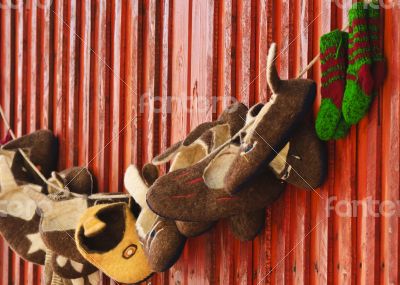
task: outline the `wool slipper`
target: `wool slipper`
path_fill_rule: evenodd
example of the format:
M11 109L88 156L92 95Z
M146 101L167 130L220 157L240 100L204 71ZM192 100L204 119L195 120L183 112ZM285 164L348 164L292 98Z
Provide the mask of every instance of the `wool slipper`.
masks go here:
M136 229L141 243L148 259L148 261L153 271L160 272L167 270L175 263L180 256L184 246L186 239L179 231L174 221L165 219L157 215L148 208L146 201L146 194L149 188L153 183L158 174L157 167L151 164L146 164L142 169L142 176L133 164L126 170L124 181L125 187L142 209L141 210L136 221ZM195 226L194 231L199 231Z
M140 174L136 166L132 165L126 170L124 181L125 187L130 194L141 207L141 212L138 217L136 225L139 235L143 239L156 223L158 216L149 209L145 199L149 188L156 180L156 176L158 178L158 168L153 164L148 163L142 167L142 174ZM185 237L194 237L202 234L212 228L215 222L205 222L201 223L195 222L189 222L175 221L178 229ZM166 244L166 241L159 241L165 244ZM173 256L178 255L175 252ZM174 242L170 238L170 242Z
M55 272L63 278L74 279L84 277L89 275L97 270L82 256L76 247L74 238L75 230L81 215L85 212L88 207L97 203L112 203L118 201L129 201L128 195L118 194L109 195L99 194L92 195L88 197L85 195L73 195L68 191L61 195L56 191L49 187L50 192L49 196L41 196L35 193L28 194L38 202L38 206L41 211L40 229L40 233L43 240L48 249L52 250L58 258L53 260ZM93 185L90 172L85 168L78 168L74 167L53 176L50 180L61 188L64 188L64 183L70 183L67 189L81 193L91 194ZM78 181L86 189L79 189ZM75 177L74 181L70 180Z
M246 185L246 191L240 192L236 195L232 196L228 194L224 188L223 179L240 149L238 145L231 144L214 152L196 164L187 168L177 170L169 173L157 179L155 183L151 186L147 194L147 203L153 212L163 217L170 219L194 222L203 222L214 221L236 215L246 212L258 210L266 207L276 200L284 189L285 183L277 179L271 171L266 168L258 175Z
M242 214L234 216L229 218L230 229L236 238L242 241L248 241L252 240L260 233L264 226L265 222L265 208L256 211L246 212Z
M139 237L135 228L136 220L127 203L115 203L106 205L97 205L89 208L82 216L77 226L75 234L75 239L80 253L89 261L107 275L118 282L131 284L132 283L138 283L147 279L153 274L152 270L145 253L140 243Z
M277 176L279 178L296 187L308 190L313 190L321 186L327 177L328 167L328 156L325 143L318 139L313 123L310 118L306 118L300 123L299 127L294 133L289 142L275 158L270 164L271 168Z
M41 172L46 178L50 177L51 172L55 170L57 165L58 151L58 142L51 131L47 130L39 130L11 141L0 147L5 150L10 150L17 151L19 148L24 150L32 162ZM45 186L44 182L40 178L33 170L25 160L21 156L21 159L17 161L18 163L13 164L12 168L16 181L25 181L34 182L39 185Z
M43 265L45 261L45 257L46 247L40 235L39 230L40 217L37 210L36 201L30 198L26 193L31 191L42 195L43 188L34 184L18 184L11 169L13 162L20 154L14 151L7 151L0 148L0 232L4 239L17 254L27 261L37 264Z
M316 85L314 81L302 79L284 80L280 79L275 65L276 51L276 44L272 44L268 54L267 67L267 76L268 84L271 89L273 94L270 100L259 112L254 122L247 130L242 142L241 150L237 152L236 156L230 168L227 172L224 180L226 191L232 194L244 188L244 184L259 171L271 162L276 155L286 144L306 112L310 111L316 94Z

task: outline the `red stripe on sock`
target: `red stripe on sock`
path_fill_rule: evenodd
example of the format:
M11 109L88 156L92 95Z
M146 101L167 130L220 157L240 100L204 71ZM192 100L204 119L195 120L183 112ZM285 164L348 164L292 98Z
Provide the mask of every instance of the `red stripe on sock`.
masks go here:
M351 24L351 26L366 25L368 25L368 18L366 17L361 17L363 18L358 18L353 20Z
M328 82L331 78L339 76L343 76L343 80L346 76L346 71L344 70L337 70L331 73L327 76L323 76L321 79L321 83L323 84Z
M323 58L329 55L330 54L335 54L337 53L338 47L337 46L334 46L327 48L324 53L321 54L321 58ZM346 52L344 47L343 47L339 49L342 51L338 53L340 54L338 55L343 54L343 56Z
M355 62L359 60L359 59L366 58L371 58L371 53L369 52L363 52L365 53L361 53L356 56L356 57L349 61L350 66L351 65L356 63Z
M321 65L321 69L322 73L326 72L329 69L340 64L342 65L346 65L347 63L347 58L343 57L336 59L334 58L330 59Z
M363 42L359 42L355 43L353 47L349 49L349 54L351 54L355 52L360 49L365 49L370 48L370 43L369 41L365 41Z

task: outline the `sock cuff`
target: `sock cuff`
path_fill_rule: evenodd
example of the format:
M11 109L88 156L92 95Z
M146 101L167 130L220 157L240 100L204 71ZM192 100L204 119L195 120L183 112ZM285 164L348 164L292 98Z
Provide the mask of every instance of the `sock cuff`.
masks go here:
M349 11L349 22L351 26L352 24L352 22L357 19L363 18L367 18L368 16L368 4L367 4L363 2L358 2L353 4Z
M329 48L333 47L337 47L337 50L342 49L343 45L347 45L348 37L348 33L339 30L335 30L322 36L320 40L320 48L321 54L326 52Z

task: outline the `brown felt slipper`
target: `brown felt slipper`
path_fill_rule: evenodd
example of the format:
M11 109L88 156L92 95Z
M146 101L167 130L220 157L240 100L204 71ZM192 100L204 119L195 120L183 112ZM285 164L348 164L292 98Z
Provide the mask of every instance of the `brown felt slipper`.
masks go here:
M228 194L224 188L224 184L223 179L240 149L238 145L231 144L214 152L193 166L171 172L159 178L150 188L147 194L147 203L152 210L159 215L170 219L195 222L199 222L216 221L220 219L241 214L246 212L258 210L268 206L277 199L285 187L285 183L277 179L274 174L270 170L266 168L246 185L246 191L241 192L233 196Z
M33 163L47 179L50 176L51 172L55 170L56 168L58 156L58 142L51 131L47 130L40 130L10 141L1 147L2 149L16 151L20 148L25 152ZM22 157L14 163L12 168L16 181L25 181L34 182L39 185L46 186L43 182L31 168Z
M326 178L327 172L327 151L325 143L318 139L311 117L307 117L301 121L288 142L285 146L275 157L269 164L269 166L279 178L294 186L301 188L310 190L320 187ZM246 125L253 121L265 105L259 102L251 108L247 116Z
M235 193L244 188L246 181L250 180L269 164L288 142L293 132L303 118L306 112L310 111L316 94L316 85L314 81L302 79L284 80L280 79L275 65L276 51L276 46L274 43L270 49L267 62L267 76L268 84L272 91L273 95L270 100L259 112L255 119L254 123L247 129L242 141L241 149L237 153L230 168L227 172L224 181L226 190L230 193Z
M165 163L171 161L169 172L191 166L207 156L210 152L214 150L224 143L237 133L245 124L246 115L252 113L243 103L235 103L225 109L216 122L208 122L201 124L189 133L184 140L173 145L163 153L153 159L154 165L160 165ZM209 221L200 223L198 222L191 223L191 222L176 221L177 226L181 233L187 237L194 237L200 235L212 228L215 222ZM253 107L254 110L259 107ZM147 185L152 185L152 183Z
M326 179L328 168L328 156L325 143L318 139L313 123L310 118L305 118L300 124L298 128L294 133L289 142L270 164L271 168L277 176L279 178L294 186L304 189L312 190L321 186Z
M143 281L150 277L153 273L144 250L140 242L136 229L136 220L127 203L114 203L112 204L98 205L88 208L81 218L77 226L75 233L75 239L80 253L89 261L107 275L118 282L131 284Z
M14 173L12 171L12 166L16 160L22 159L22 157L16 158L21 155L14 151L7 151L0 148L0 232L4 239L16 253L24 259L30 262L43 265L45 261L45 257L46 247L40 235L39 230L40 217L37 210L36 201L27 195L27 192L33 192L42 195L43 188L38 185L26 183L25 184L17 183Z
M141 210L136 221L136 229L141 243L148 259L148 261L153 271L160 272L167 270L175 263L180 256L184 246L186 239L178 230L174 220L168 220L157 215L148 208L146 201L146 194L150 185L154 182L155 178L158 174L157 168L151 164L146 164L142 169L142 175L133 164L126 170L124 181L126 188L133 198L140 206Z

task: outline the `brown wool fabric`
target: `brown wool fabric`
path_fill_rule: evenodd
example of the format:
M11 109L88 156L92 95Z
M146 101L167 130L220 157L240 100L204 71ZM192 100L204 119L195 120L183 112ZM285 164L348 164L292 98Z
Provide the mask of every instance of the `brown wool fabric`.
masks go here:
M289 184L302 189L312 190L321 186L326 178L328 170L328 158L327 149L325 143L318 139L311 118L305 118L300 124L293 134L293 135L289 142L289 150L287 155L285 168L283 172L277 174L277 177L284 180Z
M167 270L174 265L179 258L184 247L186 239L179 231L174 221L165 219L161 217L157 217L155 225L142 241L144 250L148 258L149 263L152 269L156 272L162 272Z
M1 147L5 150L12 150L17 151L19 147L29 154L30 159L40 170L43 175L47 178L50 176L51 172L56 169L58 157L58 141L50 130L39 130L11 141ZM22 158L22 165L13 166L13 170L16 176L15 178L19 181L28 181L32 182L34 181L38 184L44 186L43 182L24 160ZM22 166L29 171L27 172L22 170Z
M230 193L234 193L244 189L244 184L249 180L254 179L254 176L263 168L270 163L279 151L285 146L293 132L303 118L306 112L310 111L316 94L316 85L314 81L302 79L281 80L278 75L275 64L276 52L276 45L272 44L268 55L267 74L268 84L272 91L273 95L268 103L260 110L252 127L247 130L242 143L242 151L238 153L225 178L225 184L226 190Z
M176 221L176 225L180 233L188 238L195 237L199 236L208 231L214 226L215 222L188 222Z
M230 228L234 236L238 239L242 241L248 241L252 240L260 233L264 226L265 222L265 208L252 212L246 212L242 214L230 217L229 222Z
M218 155L222 157L225 151L229 151L231 146L229 146L211 155L192 166L171 172L159 178L150 188L147 194L147 202L150 208L157 214L163 217L176 220L195 222L203 222L214 221L224 218L264 208L268 206L279 197L285 186L283 182L278 180L272 172L266 168L246 185L246 191L241 192L236 195L228 195L224 188L212 188L208 187L204 179L203 174L205 170Z

